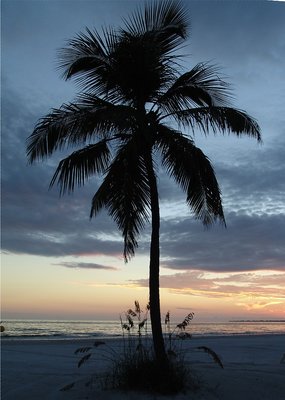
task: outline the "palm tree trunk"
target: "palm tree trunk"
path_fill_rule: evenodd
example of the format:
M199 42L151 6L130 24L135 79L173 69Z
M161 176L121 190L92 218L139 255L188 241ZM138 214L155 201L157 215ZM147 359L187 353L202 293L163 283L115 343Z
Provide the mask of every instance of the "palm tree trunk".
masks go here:
M167 363L167 358L162 331L160 306L159 273L160 251L159 238L160 232L160 220L159 203L157 185L156 177L153 168L153 164L150 151L148 155L147 165L151 196L151 205L152 227L150 250L149 281L150 316L151 320L153 341L154 350L156 359L160 366L166 367Z

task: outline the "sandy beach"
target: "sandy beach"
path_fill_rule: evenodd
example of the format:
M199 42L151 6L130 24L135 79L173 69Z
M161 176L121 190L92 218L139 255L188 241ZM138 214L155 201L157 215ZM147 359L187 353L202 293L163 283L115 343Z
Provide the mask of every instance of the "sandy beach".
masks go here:
M178 400L190 399L253 400L285 400L285 335L263 335L258 336L244 336L212 337L195 338L182 342L183 351L187 352L187 359L191 368L196 381L200 383L200 389L175 396L166 396L105 390L98 379L86 388L85 384L93 374L99 375L103 373L108 363L107 357L113 352L119 352L122 347L122 339L105 339L106 344L94 349L92 357L78 369L77 364L83 354L74 354L75 350L80 347L93 346L94 340L66 340L62 341L56 340L43 341L27 340L2 340L1 352L2 376L2 400L9 400L64 399L75 400L92 399L109 400L167 399L174 398ZM196 349L200 346L206 346L217 352L225 368L221 368L205 353ZM77 382L68 392L59 390L72 382Z

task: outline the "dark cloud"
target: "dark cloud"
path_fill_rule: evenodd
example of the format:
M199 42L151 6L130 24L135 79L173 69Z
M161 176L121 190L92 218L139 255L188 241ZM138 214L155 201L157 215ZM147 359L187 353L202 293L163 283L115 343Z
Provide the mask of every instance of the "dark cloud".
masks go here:
M184 206L185 196L175 183L159 170L159 183L162 219L161 228L161 253L163 266L173 270L244 271L270 268L280 270L285 269L285 208L284 204L285 182L284 150L285 146L284 117L284 80L283 76L285 29L284 5L267 2L185 2L189 7L192 23L189 45L185 50L190 56L186 68L200 61L212 60L224 66L235 86L237 103L258 119L263 132L263 145L259 146L251 139L234 139L230 137L202 137L198 132L195 136L196 143L213 162L222 190L228 229L217 226L205 231ZM38 119L47 113L50 108L72 99L75 92L73 84L61 81L55 69L55 50L63 45L64 39L71 37L86 25L100 27L105 22L117 24L136 5L129 2L123 2L129 9L125 12L121 2L73 2L66 15L66 2L6 2L3 9L3 60L2 101L2 249L10 253L60 257L84 254L97 254L121 256L123 247L122 239L115 225L105 212L89 222L89 211L92 197L100 181L95 179L70 196L59 198L57 188L48 191L48 186L59 159L59 154L43 163L28 166L25 151L25 142ZM139 252L147 255L149 243L149 225L139 240ZM17 18L18 24L11 24L12 18ZM66 24L61 24L65 14Z
M53 264L55 265L62 266L67 268L76 269L85 269L104 270L112 270L114 271L118 269L116 268L111 266L107 266L93 263L75 262L60 262L62 263Z
M4 115L2 127L2 192L2 248L9 252L24 254L31 254L47 256L59 256L88 253L101 254L117 254L122 252L122 245L119 241L117 230L113 222L103 213L94 220L89 221L89 215L92 197L98 186L95 180L70 196L60 197L56 187L48 191L50 181L54 172L58 155L55 157L55 161L28 165L26 157L26 138L31 132L39 116L31 107L30 101L4 86L5 98L2 104L2 111ZM109 240L100 238L103 234L108 235Z
M242 271L268 269L285 270L285 249L284 245L285 229L285 216L281 214L279 215L250 215L234 213L230 213L227 217L228 225L227 230L220 226L215 226L208 230L204 230L199 223L190 218L178 219L163 221L162 228L162 244L161 249L162 265L167 268L184 270L197 269L202 269L210 271Z

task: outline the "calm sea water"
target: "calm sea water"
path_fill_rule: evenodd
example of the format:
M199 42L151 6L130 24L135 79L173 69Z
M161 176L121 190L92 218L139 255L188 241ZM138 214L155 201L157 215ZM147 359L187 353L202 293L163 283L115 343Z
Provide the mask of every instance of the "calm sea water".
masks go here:
M1 323L5 327L5 331L1 334L1 338L53 339L77 339L97 337L117 337L122 336L122 330L119 321L61 321L39 320L6 320ZM274 334L285 334L285 321L283 322L237 322L215 323L192 323L187 327L187 331L195 336L243 335ZM174 323L173 328L176 328ZM133 333L136 333L136 328Z

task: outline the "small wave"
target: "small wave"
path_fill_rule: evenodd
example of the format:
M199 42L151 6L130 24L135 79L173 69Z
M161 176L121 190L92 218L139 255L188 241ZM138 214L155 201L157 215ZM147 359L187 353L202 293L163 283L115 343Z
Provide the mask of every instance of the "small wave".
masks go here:
M58 333L52 334L23 334L19 335L15 334L11 334L7 333L8 334L1 335L1 338L16 338L20 339L25 338L41 338L58 337L63 337L66 335Z

